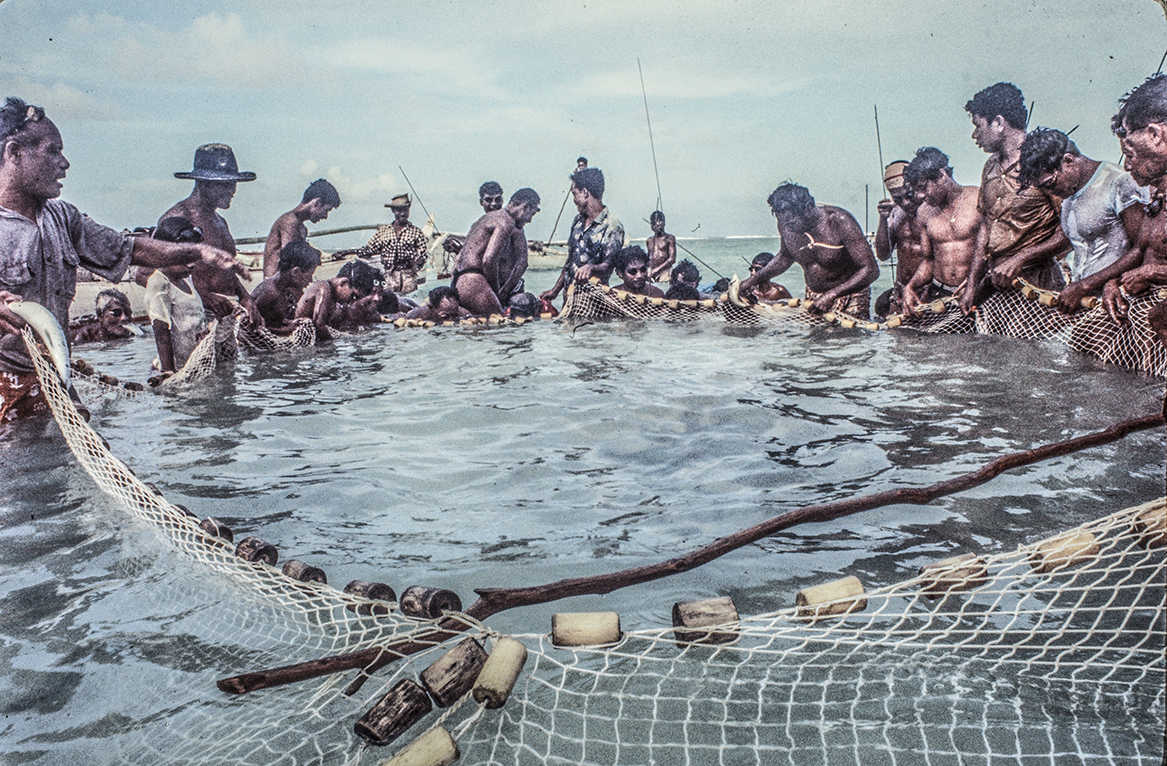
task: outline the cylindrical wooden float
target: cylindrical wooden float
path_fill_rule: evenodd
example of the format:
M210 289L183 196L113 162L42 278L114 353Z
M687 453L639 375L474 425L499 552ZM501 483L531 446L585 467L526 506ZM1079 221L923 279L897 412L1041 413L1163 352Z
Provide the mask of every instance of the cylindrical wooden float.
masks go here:
M322 584L327 584L327 578L325 572L319 568L298 560L293 559L286 561L282 568L283 574L293 579L303 582L314 582Z
M254 562L262 562L274 566L278 560L278 551L274 546L254 536L249 536L240 541L236 546L235 555L247 561Z
M460 598L452 591L436 588L421 586L410 586L401 595L399 603L402 612L408 616L429 619L438 619L446 611L457 612L463 610Z
M552 641L555 646L592 646L612 644L619 641L622 635L618 612L601 612L557 613L552 616Z
M448 707L471 690L487 658L487 654L479 643L473 638L466 638L453 647L420 673L419 677L422 685L430 694L439 707Z
M672 620L677 641L718 644L734 641L738 636L736 629L739 619L739 614L731 597L723 596L708 599L674 603L672 610ZM719 626L720 630L708 630L712 626Z
M509 637L501 637L495 641L492 649L480 672L472 690L472 694L475 700L492 709L501 707L508 698L527 658L527 649L521 642Z
M1056 536L1040 543L1030 555L1029 559L1031 567L1038 573L1050 573L1068 567L1077 565L1093 559L1099 551L1098 541L1089 531L1076 531Z
M392 757L382 762L379 766L449 766L461 756L456 743L444 726L438 726L425 732Z
M397 600L395 591L388 585L383 583L352 580L344 587L344 592L353 595L363 598L376 601L393 602ZM388 614L391 607L387 604L349 604L345 607L360 614Z
M229 542L233 542L234 538L233 531L228 527L213 517L206 517L200 523L200 528L212 536L219 537Z
M355 733L372 744L382 746L391 742L415 724L433 708L429 695L413 679L402 679L397 683L362 716L354 725Z
M967 590L983 585L987 580L987 566L984 559L970 552L936 561L920 568L920 575L924 580L921 591L930 598L938 598L949 592Z
M830 582L806 588L798 592L796 598L797 614L800 618L813 620L831 616L837 616L864 609L867 602L862 584L856 576L848 576Z

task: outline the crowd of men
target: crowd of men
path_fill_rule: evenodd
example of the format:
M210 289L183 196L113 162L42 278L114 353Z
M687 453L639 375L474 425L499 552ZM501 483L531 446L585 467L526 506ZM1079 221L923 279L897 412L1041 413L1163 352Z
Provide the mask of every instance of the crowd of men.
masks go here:
M431 289L421 305L412 300L432 242L410 219L410 195L395 195L387 204L394 216L363 247L336 255L358 255L330 279L313 280L322 254L307 243L307 224L322 221L342 202L336 188L323 178L310 184L298 205L276 219L263 249L264 280L251 292L244 287L234 239L220 211L229 207L238 183L256 179L253 172L239 170L230 146L211 143L197 148L192 169L174 176L195 181L192 193L166 211L145 236L104 227L58 197L67 168L61 134L42 109L10 96L0 110L0 420L46 410L19 333L24 323L6 304L19 298L42 303L66 327L79 267L115 282L133 265L146 294L163 374L178 370L210 320L238 316L240 322L278 334L292 332L298 321L312 321L321 339L337 328L348 328L394 316L445 321L473 315L542 313L574 280L621 278L618 288L645 296L688 299L702 297L696 266L686 260L676 264L677 244L660 210L652 212L646 247L628 244L623 224L604 203L605 175L579 157L569 191L577 211L568 236L566 261L553 287L536 296L524 290L529 248L524 228L540 210L540 196L529 187L515 191L504 206L502 187L490 180L478 189L483 212L465 237L448 237L445 248L453 259L450 285ZM890 199L880 203L873 248L853 215L839 207L817 203L807 188L787 181L766 198L782 240L778 253L757 255L739 292L749 300L776 301L790 294L772 281L796 263L803 267L810 308L868 318L879 261L898 257L893 287L875 300L876 315L912 311L937 297L954 296L965 313L1019 276L1040 287L1059 291L1059 308L1076 311L1085 296L1099 296L1115 321L1125 321L1128 299L1167 282L1167 75L1155 75L1123 96L1110 125L1124 153L1126 169L1083 155L1065 132L1044 127L1028 132L1023 93L1011 83L999 82L976 93L965 105L977 145L988 154L978 186L960 186L941 148L922 146L911 160L889 163L883 177ZM117 319L129 313L115 292L99 295L97 337L118 337ZM657 286L668 275L668 293Z

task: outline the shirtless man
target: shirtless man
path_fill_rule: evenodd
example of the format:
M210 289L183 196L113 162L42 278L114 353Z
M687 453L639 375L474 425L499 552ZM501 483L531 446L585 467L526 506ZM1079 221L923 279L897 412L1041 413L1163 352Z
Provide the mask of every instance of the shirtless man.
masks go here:
M1009 286L1019 276L1041 288L1058 290L1065 282L1055 258L1066 252L1070 245L1060 226L1060 204L1041 189L1023 187L1019 178L1020 145L1024 142L1027 112L1021 91L1011 83L999 82L977 93L965 106L974 126L973 141L989 155L982 173L979 208L986 221L976 248L968 286L960 300L962 312L970 313L979 297L994 287L1001 289Z
M450 285L457 291L461 305L474 314L485 316L501 313L518 286L528 265L528 250L524 228L539 211L540 198L532 188L522 188L515 192L504 209L487 212L472 226L455 264Z
M252 298L268 329L277 334L285 334L291 332L297 306L305 290L312 282L314 274L321 261L321 253L303 240L296 240L284 246L279 253L277 274L262 281L252 293Z
M665 232L665 216L662 211L656 210L650 216L650 226L654 235L646 239L646 248L650 259L649 264L649 279L654 282L661 281L662 277L669 272L676 260L676 243L675 236Z
M328 280L315 281L307 287L296 307L295 318L310 318L315 326L318 341L330 340L332 336L328 329L337 315L343 311L343 306L354 298L355 293L347 277L337 275Z
M635 245L621 249L616 255L614 261L614 267L617 275L624 281L617 289L634 294L663 298L664 292L648 282L649 268L649 257L645 250Z
M291 210L278 217L271 227L264 249L263 270L265 278L276 276L281 250L293 241L306 241L308 237L306 221L317 223L326 219L332 210L340 206L341 202L336 188L326 180L322 178L311 183L304 192L301 203Z
M792 297L789 291L781 284L775 284L766 279L760 281L755 285L750 294L759 301L765 303L772 303ZM752 275L762 270L775 258L774 254L766 252L760 252L752 260L749 267L749 273Z
M173 217L184 218L200 231L205 243L234 255L237 249L226 221L215 210L229 208L238 182L255 180L255 172L239 171L232 149L224 144L207 144L196 148L192 171L174 173L175 178L195 180L193 192L161 215L158 222ZM220 318L230 315L235 308L228 298L235 298L248 313L253 323L257 326L263 322L249 294L236 274L213 269L196 263L191 274L194 286L208 309Z
M1061 226L1074 248L1067 260L1070 269L1070 283L1060 290L1057 306L1063 311L1072 312L1080 309L1083 296L1099 294L1109 280L1138 265L1139 255L1129 247L1141 221L1148 191L1135 182L1131 175L1111 163L1094 160L1081 154L1074 142L1059 130L1039 128L1028 134L1021 147L1020 176L1022 182L1048 192L1061 199Z
M1150 201L1145 207L1144 214L1132 239L1132 250L1137 253L1136 266L1106 284L1103 293L1103 305L1116 321L1125 322L1129 306L1119 287L1131 295L1141 294L1154 285L1167 284L1167 174L1167 75L1154 75L1123 97L1119 111L1112 119L1112 128L1119 138L1125 159L1125 167L1136 182L1149 187Z
M953 178L948 156L935 147L922 147L904 172L904 177L914 196L922 200L931 210L923 224L923 235L919 241L921 260L916 272L904 289L904 306L913 315L921 301L956 295L966 288L969 273L984 220L978 208L979 187L958 185Z
M883 317L903 310L902 299L903 289L914 275L922 260L921 247L924 219L928 213L927 209L921 211L922 198L914 194L904 179L903 171L910 164L905 161L896 161L885 167L884 184L891 198L878 202L879 221L874 243L876 257L881 261L888 261L894 252L897 257L893 287L879 296L875 301L874 310L876 315Z
M813 301L813 310L819 312L840 311L865 320L870 315L870 286L878 276L878 267L871 249L861 228L853 216L839 207L816 204L806 187L787 182L773 191L767 201L776 220L781 242L780 251L768 265L742 282L739 288L747 293L759 283L781 274L796 262L804 268L807 299Z
M501 209L503 205L503 190L500 184L494 181L487 181L480 186L478 191L480 204L485 214ZM442 245L444 251L453 255L457 255L465 245L466 237L455 235L448 235Z
M429 290L427 303L412 310L405 314L405 319L417 319L436 322L455 321L467 318L472 315L461 306L459 294L453 287L442 286Z

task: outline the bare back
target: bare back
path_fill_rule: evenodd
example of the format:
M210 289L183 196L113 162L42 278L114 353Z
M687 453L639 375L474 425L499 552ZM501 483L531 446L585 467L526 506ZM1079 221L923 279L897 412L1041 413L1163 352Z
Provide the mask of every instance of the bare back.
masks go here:
M208 211L201 206L197 205L191 196L177 203L160 217L159 221L172 217L184 217L202 232L204 243L223 250L235 255L237 251L232 235L224 218L212 210ZM233 296L237 295L242 288L238 278L233 272L217 269L197 261L192 268L192 279L200 294L215 293Z
M265 243L263 261L263 272L265 277L270 277L275 275L278 269L279 254L282 248L294 241L307 241L307 227L293 211L289 211L275 219Z

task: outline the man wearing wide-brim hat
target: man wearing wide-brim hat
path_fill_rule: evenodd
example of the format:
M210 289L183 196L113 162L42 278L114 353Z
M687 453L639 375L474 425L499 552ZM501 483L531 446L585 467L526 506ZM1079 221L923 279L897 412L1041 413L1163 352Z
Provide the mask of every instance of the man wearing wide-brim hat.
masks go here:
M409 195L404 193L393 196L385 206L392 210L394 218L393 224L379 226L367 244L362 248L340 252L335 255L355 254L363 258L376 257L380 259L385 275L385 287L395 292L405 294L415 291L418 286L418 272L424 268L428 254L428 242L425 234L408 220L411 203Z
M188 197L175 204L160 217L159 222L170 217L185 218L201 231L204 242L236 255L236 247L227 222L216 210L229 208L238 182L256 180L255 172L239 170L233 151L230 146L220 143L210 143L198 147L195 152L192 170L173 173L176 178L195 180L194 188ZM258 326L262 321L247 290L235 274L225 275L197 268L192 271L192 280L206 307L220 318L232 313L234 306L228 298L236 298Z

